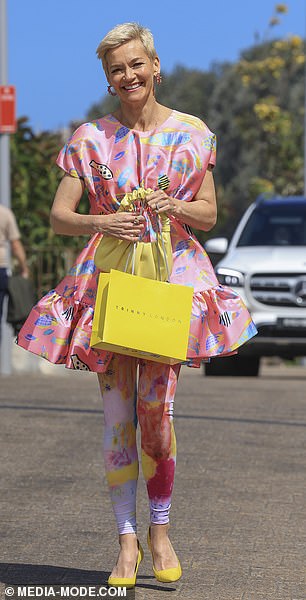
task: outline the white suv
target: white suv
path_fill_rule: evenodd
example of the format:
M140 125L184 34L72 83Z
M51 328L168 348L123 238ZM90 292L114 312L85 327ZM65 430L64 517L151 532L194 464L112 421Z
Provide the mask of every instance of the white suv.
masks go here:
M215 256L226 255L214 266L220 284L231 286L242 297L252 316L259 333L240 349L238 356L214 359L204 367L207 375L258 375L261 356L277 356L289 359L306 355L306 197L289 197L259 198L247 210L241 220L229 244L227 238L216 238L206 241L205 248L208 253Z

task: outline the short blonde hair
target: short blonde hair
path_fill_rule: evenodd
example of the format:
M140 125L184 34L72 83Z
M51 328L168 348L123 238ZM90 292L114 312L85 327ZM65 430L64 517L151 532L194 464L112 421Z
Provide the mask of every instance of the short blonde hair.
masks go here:
M111 30L110 30L102 40L96 50L97 57L102 61L102 66L107 77L108 75L108 68L106 56L108 51L123 44L132 40L140 40L148 57L153 61L157 54L154 45L154 41L152 33L148 28L144 27L137 23L134 22L130 23L118 24Z

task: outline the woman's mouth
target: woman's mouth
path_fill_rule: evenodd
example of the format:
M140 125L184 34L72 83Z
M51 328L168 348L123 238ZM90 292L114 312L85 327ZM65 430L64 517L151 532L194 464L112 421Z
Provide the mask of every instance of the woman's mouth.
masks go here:
M134 84L123 86L123 89L129 92L135 91L136 90L140 88L143 84L141 83L134 83Z

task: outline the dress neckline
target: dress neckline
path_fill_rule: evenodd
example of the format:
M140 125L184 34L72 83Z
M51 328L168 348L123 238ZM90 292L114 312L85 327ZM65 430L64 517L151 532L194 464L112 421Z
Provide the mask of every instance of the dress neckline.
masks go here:
M167 125L169 120L173 117L175 113L175 109L172 109L168 117L159 125L149 130L144 130L144 131L132 128L130 128L124 125L111 113L109 113L108 117L110 117L111 121L123 127L136 134L140 134L145 135L151 134L163 128Z

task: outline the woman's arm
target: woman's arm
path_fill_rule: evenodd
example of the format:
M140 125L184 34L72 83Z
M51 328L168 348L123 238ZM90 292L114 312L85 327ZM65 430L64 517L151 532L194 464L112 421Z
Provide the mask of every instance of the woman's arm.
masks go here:
M217 212L216 196L212 170L207 170L202 182L200 189L192 201L186 202L169 197L163 190L157 190L148 196L148 203L151 208L155 209L158 203L158 212L166 212L186 224L199 230L208 231L216 224Z
M137 241L143 230L145 218L132 212L128 213L124 212L104 215L83 215L76 212L84 190L84 185L81 179L73 177L65 174L58 187L51 210L50 219L51 226L54 232L59 234L75 236L80 235L92 235L96 233L102 233L130 241Z

